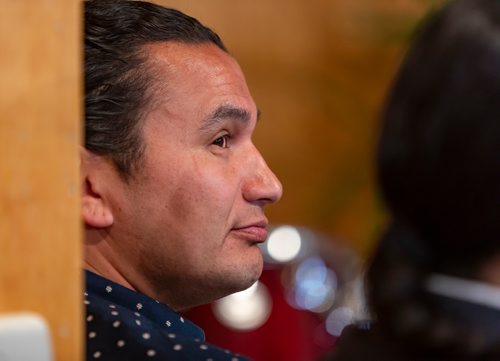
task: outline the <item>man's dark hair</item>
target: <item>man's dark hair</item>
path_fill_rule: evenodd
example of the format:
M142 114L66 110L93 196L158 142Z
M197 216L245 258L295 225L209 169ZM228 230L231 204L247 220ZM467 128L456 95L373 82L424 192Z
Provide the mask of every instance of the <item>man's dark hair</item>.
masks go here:
M95 0L84 2L85 22L85 147L93 153L110 157L121 175L126 178L130 175L132 169L140 161L144 148L140 130L140 120L152 99L151 89L152 77L146 65L147 57L143 52L145 46L152 43L170 41L190 44L213 43L222 50L227 51L218 35L195 19L176 10L140 1L112 0Z

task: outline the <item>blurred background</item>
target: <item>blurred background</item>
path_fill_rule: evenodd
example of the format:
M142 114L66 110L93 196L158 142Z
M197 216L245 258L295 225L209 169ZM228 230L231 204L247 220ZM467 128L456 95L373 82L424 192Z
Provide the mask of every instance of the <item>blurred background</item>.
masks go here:
M251 91L262 113L255 135L255 143L283 184L284 194L282 201L266 210L274 229L263 250L267 264L260 282L248 291L190 311L187 316L204 328L208 341L253 357L256 361L313 360L334 346L337 337L347 324L367 318L363 297L362 268L384 225L385 215L382 203L377 194L374 176L374 149L378 135L378 117L385 95L415 29L426 14L442 4L443 0L281 0L225 1L164 0L157 3L179 9L195 17L216 31L242 67Z
M199 19L219 33L230 51L242 66L252 93L263 115L255 134L255 143L284 185L284 197L266 211L272 226L269 239L262 248L266 264L261 280L248 290L187 313L190 318L205 329L208 341L250 356L256 361L310 361L334 346L337 337L347 324L367 318L363 297L362 270L386 218L374 181L373 152L378 134L378 116L384 97L416 26L428 12L446 0L251 0L155 0L160 4L176 8ZM0 14L0 141L3 150L0 165L0 305L1 313L28 310L35 311L46 318L51 329L57 361L77 360L83 349L81 289L81 230L79 204L79 164L78 149L81 138L81 2L76 0L3 1Z

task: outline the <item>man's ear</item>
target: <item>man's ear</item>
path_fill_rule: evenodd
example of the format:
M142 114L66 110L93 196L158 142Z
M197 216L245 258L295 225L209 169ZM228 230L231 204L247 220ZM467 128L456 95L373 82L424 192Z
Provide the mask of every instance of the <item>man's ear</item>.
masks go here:
M94 228L105 228L111 226L114 221L113 215L108 203L104 196L106 178L106 171L109 166L103 157L93 154L83 147L80 148L82 190L81 211L82 218L86 226Z

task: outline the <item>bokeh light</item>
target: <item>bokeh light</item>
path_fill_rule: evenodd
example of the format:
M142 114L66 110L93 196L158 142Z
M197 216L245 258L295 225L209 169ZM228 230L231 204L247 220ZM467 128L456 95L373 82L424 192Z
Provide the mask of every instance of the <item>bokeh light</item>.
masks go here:
M243 330L247 331L256 329L266 322L271 312L272 306L272 301L266 286L257 280L250 288L243 291L232 294L213 303L213 311L215 316L221 323L230 328L237 330Z
M295 272L295 284L293 291L292 305L297 308L320 313L326 311L331 308L334 303L337 286L337 277L334 271L327 267L325 263L321 258L315 257L311 257L302 261Z
M326 320L326 326L327 332L336 337L340 336L344 328L349 325L353 323L354 313L352 309L344 306L345 307L339 307L333 310L328 316Z
M298 255L301 248L302 240L299 231L294 227L286 225L277 228L272 231L266 243L267 252L271 258L275 261L284 263L293 260Z

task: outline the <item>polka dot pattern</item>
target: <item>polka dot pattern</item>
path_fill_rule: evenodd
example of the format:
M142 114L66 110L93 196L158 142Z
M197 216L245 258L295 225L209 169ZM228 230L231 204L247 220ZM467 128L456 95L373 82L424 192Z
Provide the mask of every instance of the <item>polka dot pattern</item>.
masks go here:
M86 283L87 287L83 300L86 310L87 341L86 360L114 361L131 360L137 361L148 360L162 360L243 361L249 359L205 343L204 333L199 327L175 312L165 305L142 294L133 291L86 270Z

